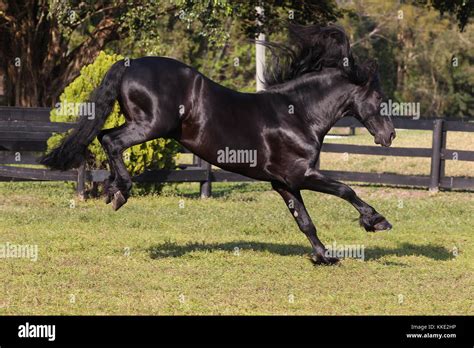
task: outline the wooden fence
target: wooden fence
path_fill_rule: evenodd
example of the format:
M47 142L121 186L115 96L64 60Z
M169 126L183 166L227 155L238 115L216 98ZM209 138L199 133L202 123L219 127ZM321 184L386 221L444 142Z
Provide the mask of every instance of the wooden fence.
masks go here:
M355 182L426 187L431 190L446 189L459 189L470 190L474 189L474 177L449 177L445 175L445 164L446 160L474 161L474 151L465 151L446 148L447 132L474 132L474 123L439 119L412 120L405 117L392 118L397 129L432 130L432 148L406 148L336 144L323 144L323 152L375 155L431 158L431 175L403 175L399 174L338 171L320 171L335 179ZM101 182L109 176L106 170L85 170L84 168L63 172L13 165L26 165L37 164L37 159L46 149L46 142L53 132L63 132L73 127L72 123L53 123L49 121L49 108L30 108L0 107L0 181L77 181L77 192L83 196L86 182ZM194 155L192 164L173 170L146 171L132 179L136 182L200 182L201 197L210 197L212 182L228 182L253 181L253 179L234 173L213 169L210 164ZM363 127L355 118L345 118L337 123L335 127L349 127L354 128Z

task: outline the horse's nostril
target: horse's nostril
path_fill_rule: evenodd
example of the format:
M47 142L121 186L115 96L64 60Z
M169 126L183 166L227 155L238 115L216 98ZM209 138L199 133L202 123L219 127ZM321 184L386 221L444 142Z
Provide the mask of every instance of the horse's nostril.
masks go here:
M390 136L390 139L393 141L396 137L396 133L397 132L393 131Z

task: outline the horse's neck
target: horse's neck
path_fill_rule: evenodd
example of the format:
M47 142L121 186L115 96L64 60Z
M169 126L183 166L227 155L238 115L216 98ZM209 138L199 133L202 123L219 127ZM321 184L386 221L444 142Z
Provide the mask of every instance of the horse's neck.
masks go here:
M314 121L320 124L328 131L341 119L348 114L352 103L352 88L347 86L342 87L334 87L333 91L324 95L324 97L320 100L316 100L310 108L311 108Z
M352 102L355 86L349 83L339 75L320 74L312 76L304 81L297 83L291 88L281 91L286 94L298 105L302 105L304 110L305 116L311 127L315 127L323 136L330 130L335 123L347 114Z

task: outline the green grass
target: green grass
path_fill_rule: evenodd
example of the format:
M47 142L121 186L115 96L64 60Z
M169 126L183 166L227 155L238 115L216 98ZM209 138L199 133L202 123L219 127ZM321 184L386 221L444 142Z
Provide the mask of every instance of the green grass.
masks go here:
M473 193L443 192L431 196L425 190L407 190L379 187L355 187L361 196L387 217L394 226L392 232L368 234L357 225L357 213L347 202L322 194L304 191L304 199L325 244L362 244L365 248L365 260L345 259L336 267L314 267L308 259L309 244L297 227L279 196L266 183L214 185L215 198L202 200L197 197L197 184L167 186L162 196L134 197L117 213L101 200L77 201L74 208L70 208L70 200L75 198L70 186L60 183L0 183L0 243L37 244L39 249L38 262L22 259L0 259L0 314L456 314L474 314L472 295L474 284L474 246L472 237L474 221ZM453 254L454 246L460 251L458 257ZM179 208L181 199L185 208Z

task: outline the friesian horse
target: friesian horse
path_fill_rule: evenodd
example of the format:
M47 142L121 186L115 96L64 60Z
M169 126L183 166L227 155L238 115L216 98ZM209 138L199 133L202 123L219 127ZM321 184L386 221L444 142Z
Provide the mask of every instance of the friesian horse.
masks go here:
M315 264L335 264L339 259L327 256L326 249L317 236L316 229L305 207L300 191L306 189L338 196L351 203L360 214L359 223L368 231L390 230L391 224L372 207L358 197L349 186L325 176L316 167L325 135L338 120L349 115L356 117L374 137L375 143L389 147L396 134L391 119L380 114L380 105L384 97L379 84L377 64L371 60L359 65L353 57L348 39L343 29L335 25L290 26L290 45L267 43L274 60L265 74L266 90L256 93L243 93L226 88L212 81L193 68L171 58L159 57L145 57L132 60L127 65L123 59L112 66L101 83L90 96L96 111L94 118L81 117L77 125L60 145L42 158L41 163L54 169L65 170L77 167L84 161L87 147L97 135L107 155L111 174L105 185L106 203L111 202L115 211L127 201L132 184L121 155L126 148L157 138L172 138L203 159L223 169L241 174L254 179L270 182L274 190L281 195L299 227L309 240L313 250L311 258ZM257 160L254 164L218 161L218 152L226 149L256 151ZM101 130L114 105L117 100L127 121L117 128Z

